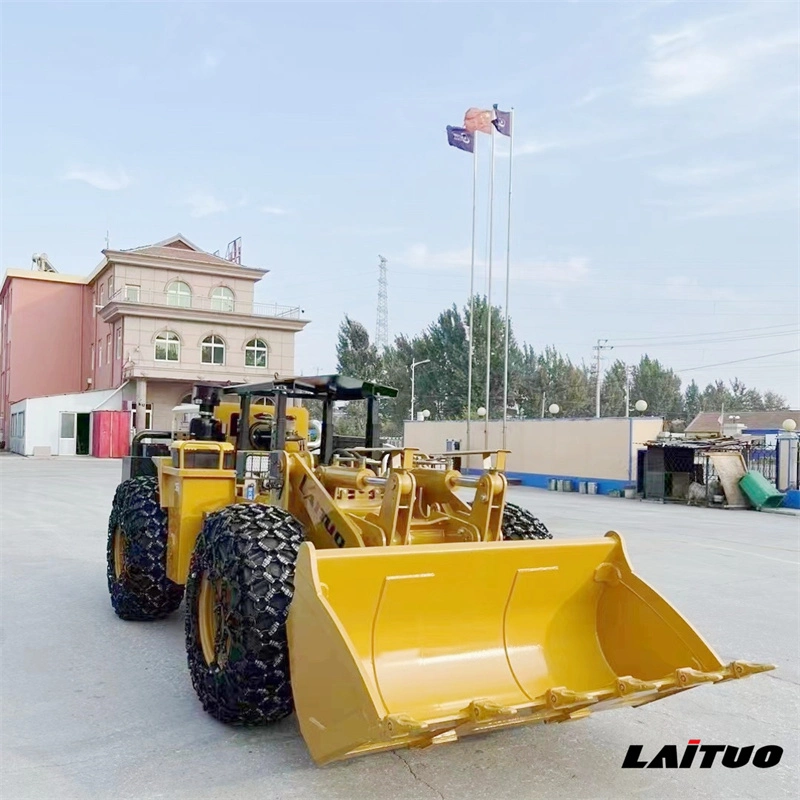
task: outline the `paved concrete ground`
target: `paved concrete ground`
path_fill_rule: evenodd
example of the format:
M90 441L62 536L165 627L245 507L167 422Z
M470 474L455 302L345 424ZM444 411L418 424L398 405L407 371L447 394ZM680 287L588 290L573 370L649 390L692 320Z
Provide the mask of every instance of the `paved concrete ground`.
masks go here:
M273 800L332 798L515 800L522 798L779 798L799 795L798 762L800 651L798 592L798 519L775 515L655 505L637 501L512 489L512 499L536 510L558 537L598 536L612 527L624 534L635 570L671 600L705 636L725 660L736 658L777 663L778 671L715 687L705 687L638 709L611 711L572 723L510 730L425 750L376 755L320 769L312 764L293 717L269 729L244 730L225 727L204 714L189 682L184 656L182 614L155 624L122 623L111 612L105 581L105 522L120 469L119 462L76 459L39 461L0 455L2 652L2 800L110 798L269 798ZM690 738L735 745L779 744L786 749L781 765L772 769L620 770L629 743L642 744L651 755L664 743L684 744Z

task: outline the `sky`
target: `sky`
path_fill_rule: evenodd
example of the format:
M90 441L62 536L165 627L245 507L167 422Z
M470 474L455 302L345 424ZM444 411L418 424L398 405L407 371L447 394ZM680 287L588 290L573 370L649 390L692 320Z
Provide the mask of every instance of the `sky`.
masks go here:
M509 310L516 337L538 349L552 344L578 362L591 362L597 339L607 339L606 368L615 358L634 363L646 352L678 371L684 383L739 377L747 386L777 391L800 409L800 4L760 0L756 2L302 3L2 3L2 215L0 219L0 268L28 268L33 252L46 252L60 273L88 274L99 263L107 234L113 249L146 245L179 233L211 252L242 236L242 263L271 270L256 290L260 301L301 306L311 322L297 338L297 371L307 373L334 369L336 332L345 313L375 331L379 253L389 260L389 335L419 333L447 306L468 302L472 208L472 156L447 145L445 126L461 124L468 107L515 109ZM497 136L491 289L493 302L505 303L508 140ZM487 290L490 138L479 135L476 292Z

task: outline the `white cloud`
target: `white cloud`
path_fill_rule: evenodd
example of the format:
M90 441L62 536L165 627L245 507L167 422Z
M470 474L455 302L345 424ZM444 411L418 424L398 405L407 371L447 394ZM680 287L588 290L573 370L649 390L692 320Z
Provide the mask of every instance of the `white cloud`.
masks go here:
M674 185L697 186L709 184L719 180L751 171L759 165L754 162L736 161L718 161L684 166L664 166L652 171L652 176L661 182Z
M796 182L790 181L764 186L758 186L736 193L728 192L697 198L687 212L686 216L690 218L709 218L738 216L785 211L798 207L798 195Z
M223 212L227 210L227 205L212 194L208 192L199 191L191 194L186 198L186 204L190 206L190 213L192 217L200 218Z
M287 210L279 207L273 206L261 206L259 210L265 214L278 216L287 214Z
M208 51L204 53L202 62L203 70L208 73L212 73L215 72L221 61L221 57L219 54Z
M343 226L337 226L332 229L332 233L342 236L361 237L370 237L387 236L398 233L403 231L403 228L399 226L376 226L372 227L368 226L348 225Z
M97 189L105 191L118 191L126 188L131 184L131 180L125 169L107 170L82 166L74 166L68 169L62 177L63 180L75 180L84 182Z
M640 132L639 126L599 127L587 133L550 136L528 139L519 144L515 140L514 147L514 156L539 155L558 150L569 150L606 144L620 141L637 136ZM508 158L508 150L504 149L495 153L498 159Z
M580 257L572 257L562 260L546 260L540 261L512 259L511 270L511 280L536 281L545 284L574 284L584 279L589 274L588 259ZM471 262L469 249L433 252L424 244L414 244L394 260L410 269L431 272L468 270ZM505 272L505 262L503 258L494 262L494 274L498 280L503 279ZM484 270L486 265L484 259L476 259L476 269Z
M593 103L597 100L615 93L626 86L623 84L612 84L614 85L601 86L592 88L579 98L573 104L574 107L582 107Z
M674 213L678 219L697 219L747 216L766 213L778 213L796 209L798 205L798 188L795 180L780 179L770 184L766 183L741 189L737 191L729 189L714 191L706 191L690 196L675 199L654 201L650 204Z
M649 36L649 57L645 65L646 79L637 99L644 105L671 105L734 88L753 76L766 61L786 54L796 53L799 42L797 33L773 32L766 35L751 33L757 22L749 18L747 13L737 11L726 16L707 19L689 24L678 30Z

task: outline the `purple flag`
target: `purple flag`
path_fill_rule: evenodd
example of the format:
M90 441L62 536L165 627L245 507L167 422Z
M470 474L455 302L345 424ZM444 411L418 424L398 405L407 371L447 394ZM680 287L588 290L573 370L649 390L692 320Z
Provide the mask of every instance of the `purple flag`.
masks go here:
M494 107L495 113L495 117L493 123L497 131L502 134L507 136L511 136L512 119L511 112L506 112L498 110L496 104Z
M448 144L455 147L471 153L474 153L474 134L461 127L447 126L447 132Z

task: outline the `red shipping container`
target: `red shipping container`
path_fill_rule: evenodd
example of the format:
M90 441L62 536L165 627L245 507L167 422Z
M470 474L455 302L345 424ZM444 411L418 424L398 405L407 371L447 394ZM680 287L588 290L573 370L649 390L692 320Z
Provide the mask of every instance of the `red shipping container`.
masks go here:
M130 413L126 411L93 411L92 416L92 456L99 458L121 458L129 454L130 429Z

